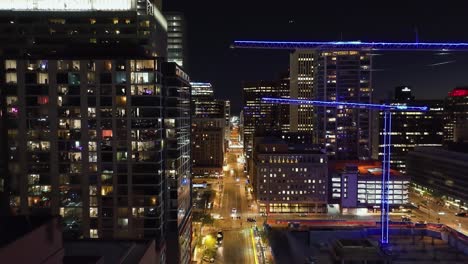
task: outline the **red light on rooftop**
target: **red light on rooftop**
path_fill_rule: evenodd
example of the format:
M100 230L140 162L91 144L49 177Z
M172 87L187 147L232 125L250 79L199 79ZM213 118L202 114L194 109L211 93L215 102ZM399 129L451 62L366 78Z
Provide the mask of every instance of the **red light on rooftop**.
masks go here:
M453 90L454 91L449 92L449 96L452 97L463 97L468 96L468 88L457 88Z

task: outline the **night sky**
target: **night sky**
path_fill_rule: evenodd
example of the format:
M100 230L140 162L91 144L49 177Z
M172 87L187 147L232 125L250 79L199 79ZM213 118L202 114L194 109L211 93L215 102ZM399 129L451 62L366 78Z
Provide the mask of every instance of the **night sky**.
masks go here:
M189 67L188 72L192 80L210 82L214 85L216 97L232 100L233 114L237 114L241 108L242 81L257 80L275 80L280 74L288 69L289 59L289 52L278 50L263 50L229 49L230 44L235 40L335 41L344 40L412 42L418 34L420 42L468 42L468 21L466 4L453 4L449 1L437 1L435 5L427 1L352 1L290 0L286 1L272 0L268 1L260 0L164 0L164 11L184 11L188 25ZM457 86L468 86L468 53L454 53L443 55L426 52L377 52L382 55L374 57L373 85L376 99L384 99L394 87L400 85L411 85L417 99L442 99L447 95L448 91Z

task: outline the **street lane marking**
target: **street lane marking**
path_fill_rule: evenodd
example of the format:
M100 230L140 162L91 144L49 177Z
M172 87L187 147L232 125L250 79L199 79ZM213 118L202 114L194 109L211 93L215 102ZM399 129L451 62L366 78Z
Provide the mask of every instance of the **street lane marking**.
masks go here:
M258 264L258 258L256 249L256 245L254 237L253 229L250 229L250 232L252 243L254 255L254 258L255 264Z

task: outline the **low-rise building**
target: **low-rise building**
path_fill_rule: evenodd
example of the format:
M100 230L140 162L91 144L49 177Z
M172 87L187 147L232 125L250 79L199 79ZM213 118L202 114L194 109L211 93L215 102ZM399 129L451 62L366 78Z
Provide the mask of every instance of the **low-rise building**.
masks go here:
M331 179L330 184L331 204L339 204L343 212L353 212L358 213L360 209L365 211L370 210L379 210L381 203L382 195L382 167L381 162L371 161L338 161L330 164L330 169L329 174ZM389 201L390 207L397 207L408 203L408 190L410 182L410 177L395 170L390 170L389 195Z
M289 143L284 139L277 137L259 137L255 139L255 146L253 156L253 166L254 170L252 181L255 196L260 206L259 211L269 213L326 213L327 195L327 156L319 150L306 144L297 144Z

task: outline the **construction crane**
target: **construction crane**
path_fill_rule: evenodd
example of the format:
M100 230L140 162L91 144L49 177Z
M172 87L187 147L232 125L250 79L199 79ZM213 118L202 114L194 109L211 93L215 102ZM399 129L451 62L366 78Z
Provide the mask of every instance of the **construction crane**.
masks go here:
M384 144L384 151L382 163L382 170L381 217L381 237L380 242L382 246L388 245L389 239L389 193L390 171L391 143L392 111L419 112L426 112L429 108L425 106L390 105L382 104L352 103L353 102L321 101L298 99L270 98L262 98L262 102L273 104L280 104L309 105L322 107L345 108L375 110L384 112L384 128L383 132Z
M288 50L347 50L351 49L356 50L377 51L401 51L405 52L410 51L455 52L468 52L468 43L464 42L375 42L349 41L306 41L302 42L292 41L244 41L234 41L230 48L245 49L265 49ZM381 236L380 243L384 246L388 244L389 238L389 203L388 199L389 191L390 170L391 142L392 111L407 111L426 112L429 108L400 105L393 105L362 103L341 102L329 101L319 101L296 99L270 98L262 98L266 102L277 104L288 104L311 105L324 107L349 108L375 110L384 112L384 152L382 166L382 187L381 210Z

